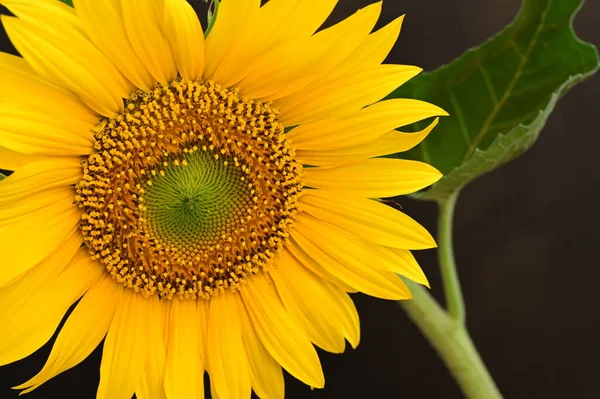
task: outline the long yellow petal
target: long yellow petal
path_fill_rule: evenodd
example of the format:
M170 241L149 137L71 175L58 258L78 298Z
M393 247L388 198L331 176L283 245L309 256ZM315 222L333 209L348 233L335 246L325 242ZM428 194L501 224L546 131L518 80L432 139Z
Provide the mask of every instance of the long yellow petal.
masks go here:
M392 49L399 36L404 17L405 16L401 16L377 31L372 33L365 38L356 49L346 60L333 71L315 84L319 84L329 80L333 80L357 70L370 68L382 64Z
M158 12L155 2L144 0L120 0L124 19L125 30L135 54L139 57L145 67L155 80L165 85L177 77L177 69L171 48L165 35L161 29Z
M44 159L46 157L40 156L35 156L29 155L19 152L14 151L0 146L0 169L8 170L13 171L29 163Z
M241 328L239 294L230 292L226 292L211 299L208 323L207 348L207 368L211 381L211 385L221 399L246 399L250 397L251 391L251 383L248 365L243 344Z
M33 193L28 197L7 203L0 203L0 230L5 227L9 227L13 225L30 220L32 213L42 211L46 208L52 207L56 203L71 203L74 197L73 188L66 186Z
M261 7L260 14L266 25L262 25L266 33L274 37L275 43L282 43L299 38L307 38L313 35L323 24L329 16L337 4L339 0L320 0L317 2L308 2L304 0L271 0Z
M207 350L208 322L210 305L208 300L199 300L197 303L197 318L199 325L199 334L198 339L199 343L198 346L201 362L203 366L202 369L198 369L198 381L204 381L205 370L207 367ZM202 398L205 390L204 383L198 385L198 397ZM217 398L215 395L213 398Z
M0 285L0 314L7 314L22 305L26 301L30 299L47 281L53 281L69 264L79 249L83 241L81 234L77 233L70 237L55 251L47 258L18 279L7 285Z
M197 317L199 321L200 330L199 335L199 350L204 367L207 365L207 345L208 323L210 305L208 300L204 300L202 301L198 301L197 308L198 313ZM204 372L201 373L204 374Z
M239 84L240 92L245 96L252 98L259 98L266 101L275 100L295 93L326 75L345 60L358 46L363 39L367 37L375 25L381 11L381 1L370 5L358 11L354 15L335 25L319 32L307 40L300 38L291 43L283 43L257 59L255 64L251 66L252 71Z
M428 164L416 161L380 158L375 158L352 164L337 167L327 168L318 167L305 169L304 181L306 186L312 188L343 191L347 195L352 195L373 198L391 197L413 193L434 183L442 177L441 173Z
M167 320L170 303L156 297L148 299L149 304L147 323L147 349L146 364L143 371L142 377L136 390L136 397L139 399L167 399L165 387L166 344L165 340Z
M142 90L150 90L155 85L155 81L150 74L140 59L135 53L130 43L126 32L121 4L122 0L105 0L101 1L87 0L74 0L74 7L84 32L90 39L114 64L129 81Z
M77 305L61 329L46 364L38 374L26 382L13 389L25 389L21 394L30 392L57 375L75 366L88 357L101 342L108 330L113 318L114 312L120 298L122 286L114 281L110 276L106 275L103 279L93 286L89 290Z
M165 389L168 399L182 399L198 397L204 397L203 392L204 380L198 380L199 371L204 369L198 348L201 337L200 326L197 313L196 300L173 298L171 305L171 310L169 320L169 336L165 374ZM197 396L199 392L202 392L202 396Z
M239 44L244 42L248 25L253 21L260 7L260 0L226 0L221 3L216 21L211 31L206 39L205 58L206 62L204 76L206 80L214 80L214 75L217 69L220 65L226 53L235 51ZM215 82L220 83L219 78Z
M428 279L415 258L409 250L394 248L382 247L378 247L378 251L380 254L388 259L387 265L390 271L408 278L417 283L430 287Z
M36 72L46 79L77 94L87 105L100 114L110 117L114 116L123 109L123 98L128 97L132 90L132 85L103 54L90 41L84 34L72 8L66 6L57 1L32 3L21 0L2 0L2 4L6 5L20 19L3 16L2 21L12 43ZM52 12L48 13L48 6Z
M131 289L124 289L105 340L100 368L100 381L96 399L131 398L141 379L145 364L148 345L147 340L147 319L150 306L150 301L146 299Z
M162 29L169 42L179 73L184 80L198 80L202 78L205 60L205 48L204 35L201 24L194 10L186 0L162 0L157 2L158 7L160 7L158 14Z
M319 265L292 239L286 244L284 251L289 251L300 264L318 276L322 278L347 292L354 293L358 291L345 282L325 270Z
M344 201L339 201L340 193L323 190L306 190L304 195L300 198L301 208L316 218L335 225L365 240L384 246L407 249L424 249L436 247L435 241L427 230L411 218L402 212L380 202L365 198L344 196Z
M317 2L310 2L303 0L271 0L261 7L254 18L246 17L243 31L238 32L241 41L239 45L229 47L218 67L210 77L217 82L228 87L236 84L245 77L254 69L252 65L262 58L264 54L279 45L294 42L300 39L308 39L322 24L333 9L338 0L321 0Z
M82 173L81 160L77 158L50 158L36 162L29 163L16 171L0 183L0 206L4 206L9 202L29 197L33 193L47 190L55 188L67 187L76 183L81 179ZM72 190L74 198L74 190Z
M320 120L298 126L287 133L286 137L293 142L294 147L299 150L316 151L341 149L365 145L381 137L392 130L430 117L448 115L445 111L438 107L422 101L407 99L391 99L374 104L346 117Z
M3 89L0 93L0 101L4 104L11 104L17 108L52 116L60 119L81 121L95 124L98 120L98 115L85 105L77 95L42 78L35 72L24 58L9 54L0 52L0 85ZM76 131L72 133L91 136L91 131ZM60 103L60 107L55 106Z
M321 267L360 291L369 295L385 299L406 299L411 297L409 290L399 278L391 272L372 266L372 260L357 259L345 253L345 247L341 247L342 243L338 244L323 240L324 234L319 234L317 229L321 229L321 223L316 222L304 215L300 215L297 219L296 224L291 232L293 238L314 260Z
M421 284L428 285L428 282L422 270L408 251L403 251L369 243L363 239L364 235L354 235L335 225L303 214L300 219L300 230L304 227L313 230L314 241L318 241L320 247L339 263L355 270L362 270L366 267L382 271L397 283L397 279L388 272L391 272L405 276ZM402 289L406 288L402 283Z
M50 339L70 306L104 275L104 269L90 260L89 256L79 256L74 259L64 272L42 285L35 294L10 311L2 314L2 321L3 327L0 331L0 365L4 365L21 359L28 356L39 348Z
M342 353L346 347L343 334L338 327L336 318L331 318L329 305L317 291L319 287L310 280L302 279L302 272L309 273L306 269L299 265L298 261L288 252L282 252L277 260L278 267L269 272L274 282L280 297L285 308L298 325L302 327L311 341L316 345L329 352L336 353ZM285 278L280 270L285 270L288 275L294 274L298 276L298 280L293 282ZM314 306L316 302L319 306Z
M275 289L265 276L254 276L248 280L241 291L243 300L257 334L267 350L274 359L293 376L314 388L322 388L324 384L324 377L317 353L302 329L296 324L283 307Z
M23 108L17 103L5 103L0 110L0 145L14 151L35 155L66 155L71 156L86 155L92 152L93 144L93 139L91 134L92 124L69 118L65 116L56 116L52 114L45 114L41 111Z
M67 201L63 201L31 213L30 217L18 219L14 223L0 227L0 252L2 256L2 267L0 267L0 286L11 281L26 272L49 256L77 230L81 212L76 206Z
M401 26L404 18L403 15L376 32L372 33L362 40L354 39L358 46L343 62L321 78L302 89L302 92L310 93L322 86L330 85L346 76L358 71L371 69L380 65L385 59L395 44L400 32ZM279 107L284 107L290 101L292 101L294 96L275 101L275 105ZM295 95L302 95L300 92Z
M279 119L286 126L293 126L321 119L330 118L351 114L370 104L377 102L401 85L421 72L420 68L412 66L400 65L381 65L373 68L356 72L334 81L319 86L310 91L304 90L290 97L281 108Z
M403 152L412 148L421 142L434 128L438 121L437 119L425 129L419 132L413 133L403 133L396 131L392 131L367 144L346 148L332 150L314 151L300 150L296 152L296 159L304 165L321 166L334 166L357 162L376 157Z
M307 320L314 324L322 324L327 328L346 338L355 349L360 341L360 327L358 313L351 299L342 289L319 277L304 266L291 255L285 255L289 260L277 265L276 269L270 271L286 308L288 302L302 302L302 309ZM292 296L284 295L280 289L280 285L285 285Z
M252 387L260 399L283 399L285 392L283 372L281 366L267 351L257 335L248 314L246 310L242 308L240 311L241 321L241 326L243 333L243 339L249 366Z

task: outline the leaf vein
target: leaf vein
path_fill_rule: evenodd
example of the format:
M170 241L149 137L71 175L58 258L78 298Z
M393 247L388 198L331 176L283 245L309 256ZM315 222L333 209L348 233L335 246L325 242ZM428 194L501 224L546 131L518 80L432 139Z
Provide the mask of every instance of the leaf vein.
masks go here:
M479 132L475 137L463 159L462 163L466 162L473 154L488 132L495 118L503 107L511 95L525 69L525 66L530 56L538 41L539 36L545 27L545 22L549 10L553 2L552 0L549 0L540 17L540 22L525 52L522 56L516 71L511 81L504 92L502 96L482 126Z
M456 114L460 129L462 135L466 143L468 148L470 144L470 137L467 126L465 122L463 114L454 95L450 89L446 87L453 109Z

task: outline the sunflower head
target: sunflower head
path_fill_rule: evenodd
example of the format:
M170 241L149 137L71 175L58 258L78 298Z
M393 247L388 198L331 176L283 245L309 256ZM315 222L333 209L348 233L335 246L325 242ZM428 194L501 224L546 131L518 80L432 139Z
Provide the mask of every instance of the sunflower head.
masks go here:
M185 0L75 0L72 8L58 1L0 0L15 16L1 19L21 58L0 52L0 168L15 172L0 182L0 252L7 267L0 268L0 366L29 356L52 336L70 305L77 304L60 331L49 360L39 374L17 388L28 392L83 360L104 339L98 399L161 398L204 398L203 375L208 371L214 398L249 398L253 389L260 398L280 398L284 396L283 369L312 387L324 387L324 378L314 345L336 354L344 351L347 340L354 348L360 340L359 317L348 293L361 292L384 299L409 299L410 293L398 274L425 285L428 281L409 250L434 247L433 237L410 217L379 200L420 190L440 179L439 172L425 163L385 157L414 147L431 132L437 120L418 133L401 133L397 128L446 113L441 108L413 99L380 100L421 71L413 66L381 64L398 38L402 17L374 32L382 4L374 3L334 26L319 30L335 6L337 0L222 0L214 26L206 38L195 12Z

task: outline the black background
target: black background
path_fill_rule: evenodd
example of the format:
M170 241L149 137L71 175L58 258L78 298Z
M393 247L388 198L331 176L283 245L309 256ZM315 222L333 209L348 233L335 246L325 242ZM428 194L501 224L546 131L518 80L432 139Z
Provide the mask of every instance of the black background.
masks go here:
M506 398L598 398L600 301L598 257L600 216L598 190L600 175L596 159L600 145L600 137L596 119L600 105L600 75L571 91L551 117L537 145L523 157L475 182L464 191L458 204L455 228L456 254L464 289L470 333ZM287 398L462 398L460 391L432 349L395 303L356 295L362 326L362 339L359 348L340 355L321 354L326 380L326 390L313 391L291 378L286 379ZM468 48L477 45L509 23L519 8L520 0L386 0L380 26L403 14L407 14L401 37L387 62L414 64L430 70L455 58ZM79 366L59 376L26 397L33 399L50 399L70 396L83 399L94 398L98 382L101 351L101 347ZM49 343L26 360L0 368L0 398L16 398L16 393L8 388L28 379L42 367L50 349ZM600 1L590 0L576 20L576 28L583 39L600 45ZM399 199L405 211L434 231L436 209L433 204ZM433 293L440 299L440 284L434 250L417 254L432 283ZM349 15L373 0L341 0L329 23ZM14 52L4 33L0 30L0 50ZM201 15L206 15L203 0L194 0Z

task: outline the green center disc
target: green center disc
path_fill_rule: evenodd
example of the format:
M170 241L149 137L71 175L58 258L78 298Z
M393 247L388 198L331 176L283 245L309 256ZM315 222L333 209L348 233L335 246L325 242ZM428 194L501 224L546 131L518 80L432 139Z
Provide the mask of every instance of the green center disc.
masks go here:
M242 171L233 162L222 157L215 158L210 152L199 150L191 153L183 154L180 162L170 163L162 169L161 173L153 177L150 185L146 185L144 198L147 221L151 236L168 245L198 246L215 244L223 235L228 235L236 225L235 221L241 219L252 200L251 187L244 180Z

